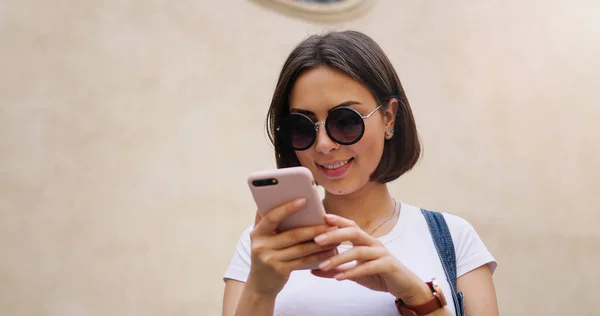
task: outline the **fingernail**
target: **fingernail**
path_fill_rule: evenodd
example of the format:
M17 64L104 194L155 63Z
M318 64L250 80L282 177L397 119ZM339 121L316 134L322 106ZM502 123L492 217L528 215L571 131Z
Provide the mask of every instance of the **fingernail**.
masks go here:
M340 273L336 275L333 277L337 280L343 280L345 276L344 273Z
M328 266L331 262L330 260L327 260L323 262L319 265L320 270L321 269L323 269Z
M301 199L297 199L293 202L293 206L298 207L300 207L304 205L306 201L306 198L299 198Z
M316 243L320 243L324 242L327 238L327 236L323 234L321 235L320 235L314 238L314 240Z
M326 214L325 217L330 220L334 220L336 219L335 215L330 214Z

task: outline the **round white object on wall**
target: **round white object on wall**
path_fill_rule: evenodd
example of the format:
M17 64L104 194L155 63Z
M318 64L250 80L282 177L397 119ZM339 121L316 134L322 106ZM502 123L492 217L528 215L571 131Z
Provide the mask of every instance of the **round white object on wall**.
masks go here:
M338 22L351 20L365 14L374 4L375 0L252 0L257 4L265 6L275 10L281 13L316 22Z

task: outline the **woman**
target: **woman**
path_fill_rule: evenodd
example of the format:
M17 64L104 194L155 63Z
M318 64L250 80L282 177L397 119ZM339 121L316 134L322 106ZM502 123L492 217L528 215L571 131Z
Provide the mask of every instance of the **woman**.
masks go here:
M441 259L456 263L457 291L464 295L464 310L468 316L499 315L492 274L497 264L471 225L459 217L447 214L442 215L449 229L456 259L449 260L445 252L439 256L423 212L418 208L396 200L390 195L386 183L394 180L412 168L420 156L420 145L412 112L395 70L381 48L368 36L353 30L309 37L294 49L283 66L267 117L267 129L274 145L278 168L302 165L310 169L315 179L326 191L323 202L328 214L326 218L327 225L301 228L277 234L274 229L283 218L302 207L304 199L293 201L272 210L244 232L225 276L223 315L400 315L455 315L462 302L452 300L456 292L448 280ZM320 270L297 270L308 263L320 263ZM336 247L339 254L328 259L331 249Z

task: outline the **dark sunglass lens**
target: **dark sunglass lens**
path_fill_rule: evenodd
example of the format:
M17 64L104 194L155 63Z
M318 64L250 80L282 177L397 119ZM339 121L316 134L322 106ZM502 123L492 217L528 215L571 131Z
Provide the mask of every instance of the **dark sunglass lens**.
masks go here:
M327 129L331 137L337 142L341 144L352 144L356 142L361 138L364 131L364 123L362 117L354 110L347 108L339 108L332 111L327 118Z
M280 133L283 141L294 149L299 150L303 150L309 148L312 144L315 138L315 130L314 123L304 115L292 113L282 121Z

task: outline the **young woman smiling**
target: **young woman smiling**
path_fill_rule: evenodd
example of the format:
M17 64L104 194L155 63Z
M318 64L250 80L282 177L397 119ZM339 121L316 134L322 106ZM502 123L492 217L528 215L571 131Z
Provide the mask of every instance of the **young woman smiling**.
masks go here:
M278 168L304 166L311 171L317 183L325 189L326 225L301 228L275 234L275 229L281 220L304 205L304 199L292 201L272 210L243 233L224 277L226 283L223 304L223 316L239 315L395 315L499 315L492 275L497 264L470 223L456 216L425 211L394 198L388 190L387 183L398 178L416 164L421 152L418 135L410 106L395 70L383 51L370 37L356 31L344 31L312 36L300 43L290 54L282 69L268 113L267 126L271 140L274 145ZM320 270L297 270L308 263L320 263ZM339 255L327 258L333 247L338 249Z

